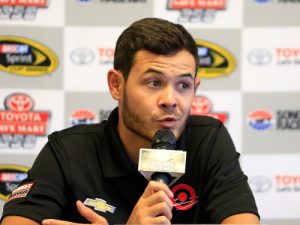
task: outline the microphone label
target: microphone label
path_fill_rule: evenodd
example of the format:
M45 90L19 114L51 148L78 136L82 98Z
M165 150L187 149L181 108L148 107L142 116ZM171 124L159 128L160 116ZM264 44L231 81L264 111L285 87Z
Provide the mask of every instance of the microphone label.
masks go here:
M168 173L171 177L177 178L172 181L172 183L180 177L185 173L186 157L186 152L181 150L177 150L155 149L148 149L142 148L141 150L140 148L138 169L149 181L153 173L158 172Z
M173 167L173 163L166 161L167 162L163 161L153 161L152 163L151 161L151 166L150 166L152 171L171 171L171 170Z

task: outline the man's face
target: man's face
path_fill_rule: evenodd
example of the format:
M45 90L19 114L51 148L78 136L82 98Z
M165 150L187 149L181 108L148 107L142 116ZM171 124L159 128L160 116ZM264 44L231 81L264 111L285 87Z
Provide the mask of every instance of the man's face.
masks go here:
M170 56L157 55L146 51L139 51L136 55L132 69L126 82L119 107L121 118L119 126L123 126L123 130L145 139L151 141L156 131L163 128L167 128L173 131L177 139L180 136L189 115L196 87L199 83L195 78L195 62L193 57L188 51L181 51L174 55Z

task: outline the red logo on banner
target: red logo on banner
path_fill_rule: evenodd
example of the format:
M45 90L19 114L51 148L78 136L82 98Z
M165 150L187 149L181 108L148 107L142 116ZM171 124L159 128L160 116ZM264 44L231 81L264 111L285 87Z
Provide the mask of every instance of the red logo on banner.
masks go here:
M80 109L75 111L74 111L71 116L70 121L72 125L85 124L91 124L95 123L95 115L93 111L86 109Z
M194 99L191 109L191 115L200 115L209 116L217 119L223 122L224 123L226 123L228 119L228 114L226 113L222 113L212 112L212 105L213 107L211 100L210 101L207 97L201 96L196 96Z
M226 7L226 0L169 0L168 4L168 8L173 9L207 9L224 10Z
M46 111L33 111L34 104L33 99L29 95L22 93L15 93L6 97L4 104L6 110L0 110L0 148L19 148L17 147L32 148L34 145L36 140L36 136L46 136L48 128L48 122L50 118L50 112Z
M18 19L22 18L27 19L34 19L39 8L47 8L49 4L49 0L1 0L0 3L0 8L1 6L0 13L0 19Z
M44 111L32 111L34 103L32 98L28 95L21 93L17 93L9 96L5 99L5 103L6 111L2 110L0 112L0 134L30 134L40 136L45 136L46 134L49 117L50 112Z
M29 110L33 109L33 103L32 99L28 96L23 94L15 94L9 97L5 100L5 106L6 108L16 112L27 111L31 111Z
M213 21L215 17L216 11L221 10L225 10L227 1L225 0L168 0L167 7L168 10L177 10L181 13L178 19L179 22L200 22L198 21L207 22L211 22Z

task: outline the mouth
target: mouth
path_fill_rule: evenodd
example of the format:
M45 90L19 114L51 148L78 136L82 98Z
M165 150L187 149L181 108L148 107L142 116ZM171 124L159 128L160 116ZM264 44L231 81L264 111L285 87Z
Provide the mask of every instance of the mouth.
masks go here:
M170 128L168 129L175 127L176 123L177 123L178 119L174 117L165 117L163 118L158 120L159 124L164 128Z

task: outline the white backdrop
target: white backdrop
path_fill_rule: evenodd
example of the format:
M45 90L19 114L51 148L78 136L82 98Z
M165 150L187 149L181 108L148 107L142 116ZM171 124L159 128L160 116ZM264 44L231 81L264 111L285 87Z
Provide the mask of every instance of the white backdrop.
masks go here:
M116 104L109 95L106 80L106 73L112 66L115 41L124 28L136 20L145 17L159 17L183 24L192 34L198 43L209 42L209 45L199 45L199 55L202 61L200 72L209 72L210 76L202 79L201 86L197 93L202 103L210 105L209 115L222 115L226 117L225 124L231 134L238 151L242 153L241 164L249 178L249 183L255 195L263 223L275 224L300 224L300 166L299 162L300 126L300 1L276 0L123 0L59 0L17 1L0 1L0 213L10 190L17 185L24 173L24 167L29 168L46 141L46 136L30 135L30 129L26 134L14 129L18 126L26 126L32 129L39 123L38 119L29 119L30 113L44 111L49 113L47 134L79 122L94 123L104 120ZM50 68L49 51L53 52L58 62L53 71L49 73L32 76L32 71L45 71ZM17 111L9 103L21 98L33 103L31 108L26 108L23 100L18 102L22 104ZM216 55L227 63L213 64ZM197 103L194 107L199 110L203 105ZM22 41L15 42L17 36ZM23 115L22 119L17 117Z

